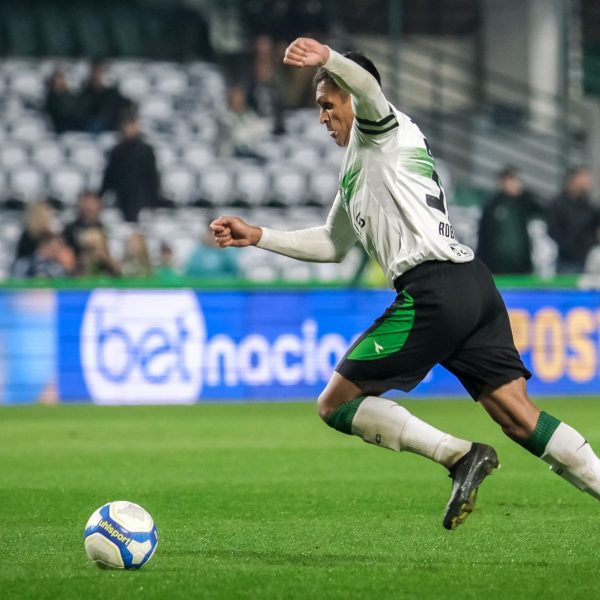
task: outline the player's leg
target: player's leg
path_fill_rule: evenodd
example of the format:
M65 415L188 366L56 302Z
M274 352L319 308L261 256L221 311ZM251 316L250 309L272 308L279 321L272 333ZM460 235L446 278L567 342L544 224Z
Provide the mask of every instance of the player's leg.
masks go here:
M443 432L419 419L402 406L388 399L378 397L378 390L363 390L335 371L328 384L318 399L318 411L321 418L329 425L340 432L358 436L366 442L397 451L407 451L424 456L444 466L449 469L471 449L472 443Z
M478 399L481 404L509 437L549 464L551 469L579 489L584 490L600 500L600 460L582 435L572 427L545 412L538 409L528 396L524 378L519 378L494 389L484 388Z

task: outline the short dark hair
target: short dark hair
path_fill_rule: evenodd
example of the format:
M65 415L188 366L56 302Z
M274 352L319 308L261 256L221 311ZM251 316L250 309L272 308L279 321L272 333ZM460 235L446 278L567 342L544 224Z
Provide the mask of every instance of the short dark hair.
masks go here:
M358 52L350 51L343 54L343 56L353 61L370 73L377 81L381 87L381 77L373 62L368 57ZM319 83L324 82L339 89L339 85L328 71L322 67L320 67L315 74L313 81L315 88Z

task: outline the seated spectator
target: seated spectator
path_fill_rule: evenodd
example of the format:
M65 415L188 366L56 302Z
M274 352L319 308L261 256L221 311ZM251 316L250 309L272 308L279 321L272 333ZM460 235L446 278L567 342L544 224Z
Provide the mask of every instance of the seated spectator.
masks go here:
M477 255L494 274L531 274L533 270L532 255L532 247L528 229L529 222L541 215L541 208L530 193L524 189L524 185L517 169L513 167L507 167L498 174L498 190L491 198L484 208L479 225Z
M106 236L103 230L98 227L92 227L81 230L78 237L78 241L80 246L78 265L78 275L86 277L106 276L117 277L122 273L119 265L111 256L108 247Z
M72 248L77 258L81 255L82 237L83 233L90 229L99 229L103 232L103 225L100 218L102 208L102 204L98 195L94 192L90 190L84 190L80 195L78 199L75 219L66 225L63 232L63 236L67 245Z
M175 268L174 261L174 254L173 249L166 241L161 241L159 251L159 263L156 272L156 277L165 282L174 281L179 279L179 274Z
M76 263L74 255L72 251L64 242L61 236L53 233L45 233L40 238L33 254L29 256L23 257L16 261L11 272L14 278L57 278L71 276L75 271Z
M153 270L149 255L145 236L140 232L134 232L127 238L125 253L122 263L122 272L124 276L135 277L151 277L153 274Z
M100 133L106 131L113 131L118 129L120 115L126 110L130 110L134 107L132 101L121 94L116 86L107 85L105 80L106 68L104 62L96 61L91 64L89 77L82 90L79 97L82 113L82 119L83 129L91 133Z
M137 222L140 210L146 207L154 208L158 206L160 202L159 190L160 180L153 148L142 138L139 121L134 113L126 112L122 117L120 129L121 139L111 150L104 173L100 195L110 191L116 195L116 204L122 212L125 220L129 222Z
M76 131L81 129L82 123L81 105L80 100L76 94L70 90L64 74L60 69L55 69L49 78L47 84L47 89L44 108L50 119L56 133L62 133L68 131Z
M579 273L583 271L587 255L592 247L600 241L600 211L590 202L590 194L593 182L590 170L585 167L579 167L572 170L568 175L565 187L561 194L555 199L548 212L548 232L555 241L558 247L557 272L562 274Z
M246 92L242 86L236 85L229 88L227 92L228 108L221 120L221 134L220 138L221 146L220 151L222 155L255 158L259 158L254 149L256 143L266 138L270 134L272 127L270 120L259 116L247 106Z
M184 271L185 275L190 277L207 278L234 278L239 276L238 252L234 248L220 249L217 245L214 236L211 230L207 228L201 238L199 243L193 251L186 264Z
M54 228L53 221L53 212L49 203L42 201L30 205L27 210L25 218L24 228L17 243L15 257L15 261L21 258L33 256L41 239L48 235L53 233Z

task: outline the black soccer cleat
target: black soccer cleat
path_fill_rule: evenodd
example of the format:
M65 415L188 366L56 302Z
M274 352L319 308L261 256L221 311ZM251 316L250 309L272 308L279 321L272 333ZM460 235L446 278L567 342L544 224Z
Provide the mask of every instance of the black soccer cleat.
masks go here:
M453 530L464 522L468 515L473 511L479 486L482 482L494 469L500 467L496 451L490 446L474 442L470 450L450 468L450 476L453 481L452 493L446 509L443 525L446 529Z

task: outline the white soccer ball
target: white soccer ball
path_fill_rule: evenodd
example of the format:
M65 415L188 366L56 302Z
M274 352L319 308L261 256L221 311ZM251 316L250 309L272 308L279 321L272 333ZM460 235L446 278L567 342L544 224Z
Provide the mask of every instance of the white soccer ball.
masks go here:
M139 505L126 501L116 501L105 504L95 511L88 520L84 532L84 542L87 555L98 567L124 569L137 569L144 565L152 556L158 543L157 530L151 515Z

